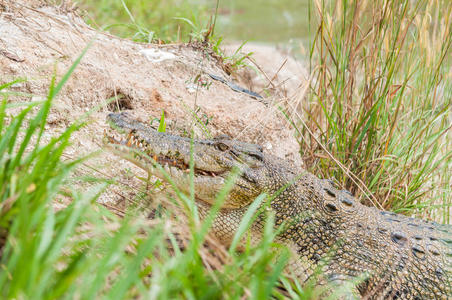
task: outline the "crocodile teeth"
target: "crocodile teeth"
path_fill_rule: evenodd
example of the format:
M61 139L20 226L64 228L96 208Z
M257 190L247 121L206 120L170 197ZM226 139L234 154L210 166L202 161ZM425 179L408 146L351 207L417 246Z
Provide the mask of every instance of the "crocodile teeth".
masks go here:
M135 140L133 134L130 132L127 137L127 141L126 146L130 147L131 146L133 145Z

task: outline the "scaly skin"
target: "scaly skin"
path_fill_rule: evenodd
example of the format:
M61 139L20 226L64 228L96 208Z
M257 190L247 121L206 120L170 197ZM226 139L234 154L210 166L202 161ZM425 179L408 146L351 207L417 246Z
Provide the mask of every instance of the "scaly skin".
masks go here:
M193 141L195 174L194 181L198 206L202 214L215 200L215 196L235 166L242 172L214 222L213 231L224 243L230 242L246 210L256 197L262 193L276 196L268 207L275 213L275 227L285 223L285 229L278 237L279 242L286 245L296 253L296 258L290 266L303 282L313 276L315 270L321 270L326 281L338 284L359 277L364 279L357 284L356 291L363 297L373 299L451 299L452 289L452 227L379 210L360 204L349 192L336 189L328 180L322 180L275 157L263 154L260 146L222 138L210 140L197 140ZM139 150L147 155L135 154L133 162L160 177L165 178L155 167L155 162L145 156L151 157L162 165L182 191L188 192L189 178L187 171L190 159L190 139L159 132L137 121L133 120L125 113L108 115L108 121L116 128L129 133L124 147L115 138L109 138L109 145L124 154L131 147ZM266 218L262 213L252 226L252 237L258 241ZM121 155L126 158L131 156Z

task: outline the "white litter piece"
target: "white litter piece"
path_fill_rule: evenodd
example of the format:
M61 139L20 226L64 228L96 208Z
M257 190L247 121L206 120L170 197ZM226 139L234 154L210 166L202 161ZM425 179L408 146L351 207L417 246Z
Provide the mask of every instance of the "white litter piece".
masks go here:
M143 49L139 51L141 53L149 60L152 62L159 62L176 58L176 56L172 53L153 48L149 48L151 49Z
M194 83L190 83L186 85L186 87L187 91L191 94L195 93L199 88L200 87L196 84Z
M271 150L273 147L273 145L269 142L267 141L264 146L267 150Z

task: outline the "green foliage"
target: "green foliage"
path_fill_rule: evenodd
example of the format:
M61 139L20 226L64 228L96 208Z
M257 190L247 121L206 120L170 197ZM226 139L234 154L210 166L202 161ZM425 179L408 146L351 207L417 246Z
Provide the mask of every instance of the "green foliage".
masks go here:
M87 18L88 22L95 24L100 24L105 29L116 35L131 38L136 41L146 42L165 41L163 42L176 41L187 41L191 36L197 39L203 40L203 35L207 30L207 23L203 23L204 20L208 20L212 12L207 4L201 3L194 5L191 1L185 0L156 0L152 1L140 0L102 0L98 1L86 0L82 0L82 6L87 11L94 14L92 18Z
M294 123L299 125L301 151L312 171L324 178L334 178L341 185L377 206L399 211L427 208L444 217L444 221L449 222L448 216L451 203L450 166L452 155L450 135L450 118L452 93L450 48L452 43L451 24L452 5L450 1L407 1L367 1L313 1L312 10L318 14L319 25L312 42L310 56L312 71L311 88L304 112Z
M52 200L64 196L61 189L70 172L81 161L62 162L63 151L68 146L70 135L82 125L78 124L72 125L63 133L47 142L42 142L47 116L51 106L51 102L71 73L72 68L57 86L52 80L47 100L43 102L31 102L24 104L25 108L15 117L8 116L7 92L3 93L4 99L0 106L0 187L0 247L1 251L0 294L3 299L29 297L33 295L36 299L45 298L53 298L68 290L76 278L78 267L83 264L82 252L70 252L75 255L67 255L63 253L69 236L75 229L77 222L86 210L89 203L102 188L98 186L86 194L71 193L74 201L69 208L55 212ZM73 271L71 275L57 269L57 264L64 264ZM37 107L41 107L34 117L30 117L32 110ZM1 92L11 84L6 84L1 87Z
M159 123L158 130L157 128L158 132L165 132L166 130L166 124L165 120L164 111L162 111L161 117Z
M220 54L223 58L226 67L231 73L245 67L249 67L254 69L258 73L254 66L250 65L245 62L245 60L253 55L253 52L244 53L240 52L245 44L246 44L246 41L242 43L241 44L234 52L231 56L226 56L220 51L219 46L222 40L220 38L215 45L214 43L213 50Z

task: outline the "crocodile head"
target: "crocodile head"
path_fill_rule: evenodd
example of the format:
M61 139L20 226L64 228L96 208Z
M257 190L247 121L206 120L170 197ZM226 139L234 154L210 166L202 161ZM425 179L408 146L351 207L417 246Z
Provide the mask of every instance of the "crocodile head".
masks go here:
M179 189L188 193L190 185L190 173L189 168L192 152L194 168L194 183L197 199L211 204L215 201L216 197L233 170L238 171L239 175L231 191L226 198L222 208L240 208L249 204L260 194L264 192L271 193L265 183L275 182L265 160L261 146L233 140L226 137L221 137L209 140L194 140L166 133L162 133L132 118L125 112L108 114L107 121L114 130L108 134L107 145L114 148L115 152L124 158L129 160L159 177L165 179L166 172ZM118 138L117 132L121 132L122 136ZM193 148L191 153L191 142Z

